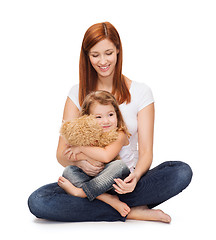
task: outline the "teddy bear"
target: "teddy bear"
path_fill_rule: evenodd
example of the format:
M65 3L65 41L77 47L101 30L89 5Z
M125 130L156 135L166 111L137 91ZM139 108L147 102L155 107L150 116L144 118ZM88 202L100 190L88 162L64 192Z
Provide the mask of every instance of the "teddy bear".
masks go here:
M98 123L96 119L93 115L84 115L71 121L67 121L63 122L62 127L61 125L60 133L65 139L68 145L75 146L86 146L105 147L117 140L118 134L117 129L114 129L104 133L103 129ZM118 155L115 159L120 159Z

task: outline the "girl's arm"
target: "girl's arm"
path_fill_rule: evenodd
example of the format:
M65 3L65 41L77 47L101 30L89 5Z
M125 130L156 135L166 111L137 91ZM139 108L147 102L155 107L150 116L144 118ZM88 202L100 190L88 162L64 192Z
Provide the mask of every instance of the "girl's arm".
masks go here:
M116 141L110 144L104 148L99 147L85 146L76 147L72 147L72 152L73 150L74 157L79 153L83 153L89 157L94 159L103 163L108 163L114 159L119 153L121 149L127 142L128 141L127 136L124 132L120 131L118 134L118 137Z
M154 121L154 105L153 103L138 112L138 138L139 154L139 158L134 171L126 178L125 178L123 182L121 179L115 179L116 184L112 185L115 187L116 192L120 194L124 194L130 192L132 192L136 186L137 183L141 176L148 171L151 165L153 158L153 143Z

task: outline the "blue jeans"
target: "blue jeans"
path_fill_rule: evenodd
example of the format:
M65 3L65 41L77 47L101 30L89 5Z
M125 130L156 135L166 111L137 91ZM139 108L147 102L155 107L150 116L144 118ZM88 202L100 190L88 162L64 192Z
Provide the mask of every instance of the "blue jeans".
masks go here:
M43 186L31 194L28 200L28 205L31 212L33 214L37 217L49 220L69 222L98 221L125 221L127 217L122 217L118 212L109 205L101 201L96 199L90 202L87 198L80 198L69 195L61 188L59 187L57 183L54 183ZM188 186L192 178L192 170L188 164L178 161L168 161L170 162L165 162L150 170L143 176L142 176L133 192L122 195L118 195L121 201L127 203L129 207L147 205L151 208L156 206L178 194Z
M95 198L103 193L104 193L113 188L112 186L115 182L114 180L115 178L119 178L123 179L129 175L130 171L126 164L121 160L116 160L106 164L106 165L104 169L96 176L92 177L88 175L79 168L76 166L70 166L66 167L63 173L63 176L67 179L75 186L83 189L83 190L86 194L87 198L91 201L95 199Z

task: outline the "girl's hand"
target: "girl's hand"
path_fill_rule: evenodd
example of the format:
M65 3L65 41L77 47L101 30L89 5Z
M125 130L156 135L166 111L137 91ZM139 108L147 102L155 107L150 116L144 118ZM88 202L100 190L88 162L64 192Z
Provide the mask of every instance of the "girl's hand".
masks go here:
M71 163L71 165L74 165L82 169L87 175L91 176L95 176L103 170L105 166L106 165L98 161L95 161L91 159L87 159L85 160L85 156L83 156L84 159L82 160L78 160L75 158L74 157L74 153L76 153L76 150L79 150L74 148L76 147L68 146L67 144L67 147L64 152L64 154Z
M68 160L73 161L77 161L77 159L76 155L80 153L81 152L79 148L80 147L68 146L67 145L67 149L64 151L64 155L67 156Z
M116 192L119 194L124 194L132 192L135 188L138 181L138 179L134 172L133 173L129 173L131 174L126 178L125 177L124 181L119 178L118 179L114 179L114 180L116 183L117 184L113 184L113 188L114 187Z

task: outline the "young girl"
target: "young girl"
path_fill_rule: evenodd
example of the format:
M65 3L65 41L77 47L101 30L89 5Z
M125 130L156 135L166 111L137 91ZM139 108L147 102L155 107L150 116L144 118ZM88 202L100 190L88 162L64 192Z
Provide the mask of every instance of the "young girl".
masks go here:
M128 154L125 159L124 146L127 146L127 154L128 152L129 142L128 138L130 135L128 131L118 106L117 102L113 96L113 95L105 91L97 91L91 93L86 97L81 110L81 115L91 114L95 116L99 124L103 129L103 131L109 131L117 128L118 134L117 140L104 148L84 146L80 147L72 147L72 154L76 160L76 154L83 153L89 157L106 164L105 168L94 178L88 175L76 166L69 166L65 168L63 175L64 176L59 178L58 183L68 194L75 196L84 198L86 197L91 201L96 198L107 203L114 208L124 217L131 211L128 205L120 201L116 195L112 195L104 192L106 192L111 189L116 179L120 178L123 179L129 175L130 171L124 160L128 163ZM123 161L119 160L111 161L119 154L124 156ZM130 154L129 159L133 158L133 154Z

